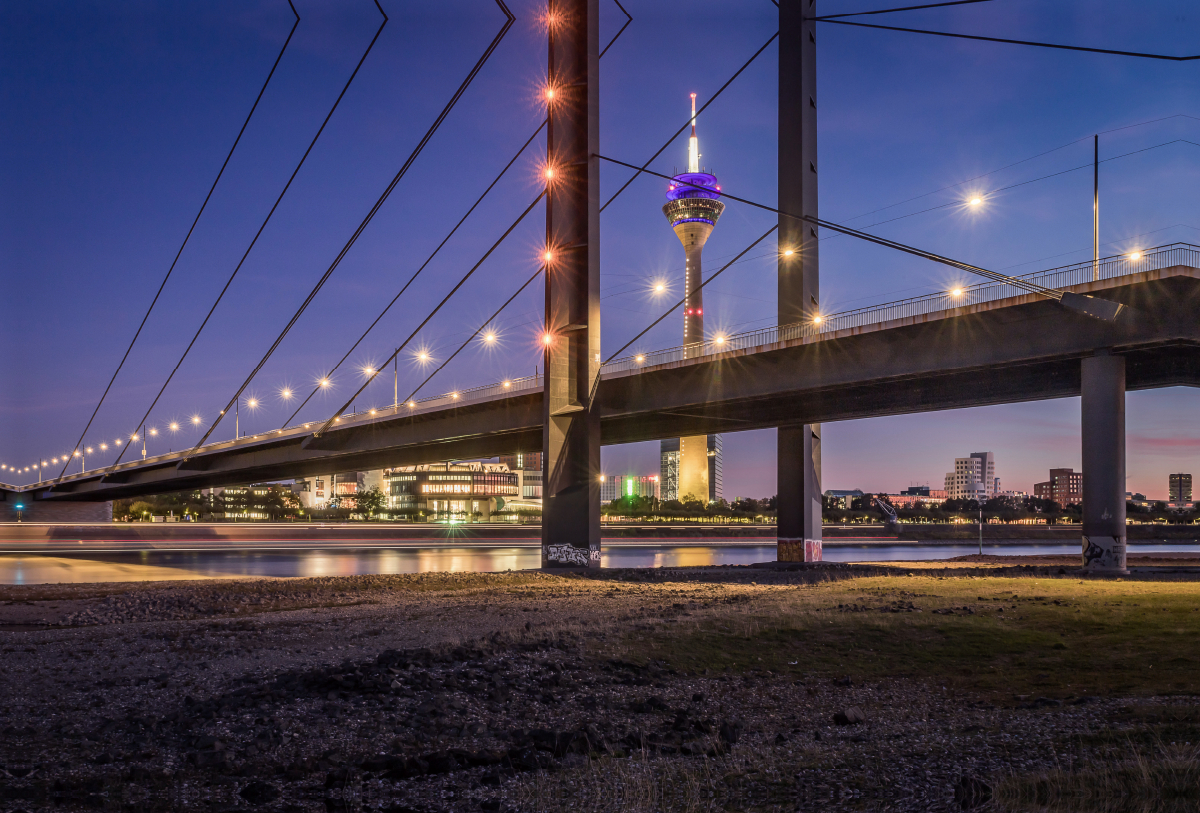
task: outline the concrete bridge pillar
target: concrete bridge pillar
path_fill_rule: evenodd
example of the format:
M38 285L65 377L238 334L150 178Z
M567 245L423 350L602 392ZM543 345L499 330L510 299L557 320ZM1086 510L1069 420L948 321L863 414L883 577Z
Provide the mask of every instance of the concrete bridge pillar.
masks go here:
M600 563L600 424L595 402L600 366L599 253L598 84L599 39L598 0L550 0L548 8L548 81L554 95L548 102L548 161L554 175L548 183L546 243L547 257L545 314L546 336L544 363L542 567L598 567Z
M1107 573L1126 573L1126 496L1125 403L1125 357L1104 352L1082 359L1081 418L1083 480L1082 558L1084 570Z
M818 241L816 227L794 216L818 217L816 25L811 18L818 15L816 0L779 0L778 208L789 215L780 215L778 237L778 326L812 323L820 314L819 294ZM820 561L822 557L821 488L821 429L819 424L779 427L777 446L777 557L779 561Z

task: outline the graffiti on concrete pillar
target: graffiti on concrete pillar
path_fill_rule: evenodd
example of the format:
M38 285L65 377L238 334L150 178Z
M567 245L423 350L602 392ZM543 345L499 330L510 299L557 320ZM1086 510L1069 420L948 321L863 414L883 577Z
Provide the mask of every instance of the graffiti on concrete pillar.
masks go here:
M820 562L823 558L823 544L821 539L805 539L804 558L804 562Z
M568 544L558 544L546 546L546 558L548 562L586 567L593 563L599 565L601 551L578 547Z
M1124 537L1108 536L1097 536L1091 537L1083 536L1083 564L1085 568L1100 570L1124 570L1126 566L1126 542Z

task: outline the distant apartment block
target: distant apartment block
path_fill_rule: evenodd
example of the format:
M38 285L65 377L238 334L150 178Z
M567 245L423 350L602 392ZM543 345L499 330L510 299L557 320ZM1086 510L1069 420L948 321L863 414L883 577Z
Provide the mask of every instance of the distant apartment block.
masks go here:
M1192 503L1192 475L1188 473L1169 474L1168 502L1173 507L1189 507Z
M607 504L619 499L629 496L661 498L660 475L635 476L631 475L604 476L601 485L601 504Z
M1072 468L1056 468L1049 470L1049 480L1034 485L1034 497L1038 499L1052 500L1062 506L1074 504L1082 504L1083 498L1083 472L1074 472Z

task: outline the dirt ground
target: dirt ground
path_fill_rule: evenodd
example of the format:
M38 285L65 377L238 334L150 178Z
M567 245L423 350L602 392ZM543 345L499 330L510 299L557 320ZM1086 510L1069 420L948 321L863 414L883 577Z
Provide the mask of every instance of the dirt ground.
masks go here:
M1200 730L1199 705L1200 561L1161 556L1125 579L1082 579L1066 558L985 556L935 563L616 570L578 576L532 572L0 587L0 810L541 811L935 810L998 809L1135 810L1090 802L1063 778L1115 770L1135 756L1156 770L1155 794L1180 784L1179 798L1192 803ZM1145 791L1129 780L1131 805Z

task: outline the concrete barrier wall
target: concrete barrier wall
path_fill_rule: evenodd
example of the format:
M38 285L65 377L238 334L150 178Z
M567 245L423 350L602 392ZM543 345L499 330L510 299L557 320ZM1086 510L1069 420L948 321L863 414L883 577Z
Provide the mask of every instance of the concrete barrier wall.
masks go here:
M9 492L4 495L5 499L0 502L0 523L16 523L18 518L17 504L25 506L21 513L21 519L26 522L57 523L95 523L112 522L112 501L98 502L48 501L36 500Z

